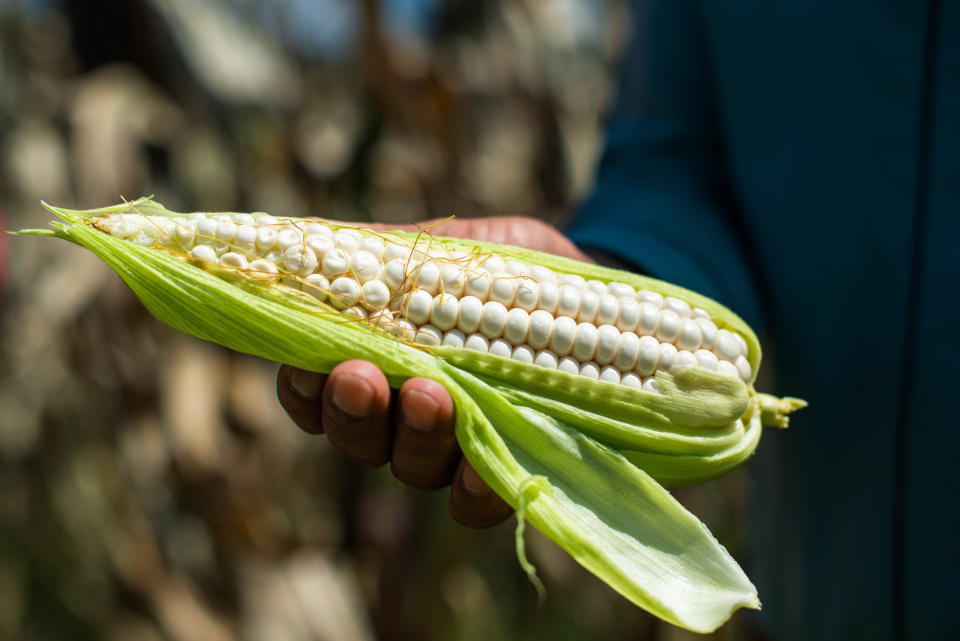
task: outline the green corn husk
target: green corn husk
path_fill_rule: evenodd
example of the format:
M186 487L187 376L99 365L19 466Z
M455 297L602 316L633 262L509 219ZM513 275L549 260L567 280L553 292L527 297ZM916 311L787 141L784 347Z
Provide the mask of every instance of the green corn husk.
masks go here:
M367 323L345 317L331 307L282 284L268 284L221 271L212 273L163 246L145 247L106 234L90 224L101 216L120 213L182 217L147 198L102 209L78 211L44 205L63 220L48 230L24 230L21 234L59 237L88 248L114 269L157 318L184 332L238 351L318 372L327 372L345 359L361 358L378 364L395 387L410 376L426 376L445 384L456 404L456 436L465 456L485 481L518 512L520 527L525 519L627 599L668 622L696 632L710 632L724 623L738 607L760 608L757 591L733 559L697 518L688 512L661 486L700 482L721 475L747 459L756 447L762 424L785 427L787 414L805 405L797 399L779 399L755 392L753 385L698 368L656 375L662 395L592 380L468 350L414 345ZM439 238L449 248L491 252L566 273L625 283L679 298L706 310L717 324L745 337L754 378L760 363L760 347L754 333L736 315L715 302L679 287L633 274L514 247ZM394 238L417 242L417 235L390 232ZM522 538L518 536L518 552L525 570L533 571L522 555Z

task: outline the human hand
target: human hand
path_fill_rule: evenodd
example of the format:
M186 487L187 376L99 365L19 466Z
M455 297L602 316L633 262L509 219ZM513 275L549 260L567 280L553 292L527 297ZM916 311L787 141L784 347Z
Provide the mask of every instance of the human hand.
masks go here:
M360 359L340 363L326 376L284 365L280 368L277 381L277 397L290 417L305 431L315 434L325 433L331 443L361 463L376 468L390 461L393 474L399 480L417 489L432 490L451 484L449 510L455 521L470 527L489 527L504 521L512 510L481 478L461 454L454 434L455 410L452 398L440 383L426 378L410 378L397 390L391 390L384 374L372 363ZM521 246L587 261L591 260L552 226L532 218L505 217L447 221L437 234ZM373 225L378 230L398 229L398 226ZM418 231L417 225L399 226L406 231Z

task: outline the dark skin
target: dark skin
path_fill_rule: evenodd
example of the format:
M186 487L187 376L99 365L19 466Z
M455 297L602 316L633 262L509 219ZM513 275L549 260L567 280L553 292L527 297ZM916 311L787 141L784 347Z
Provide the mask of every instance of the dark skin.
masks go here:
M426 378L408 378L397 391L391 389L384 374L371 362L360 360L350 360L339 364L326 376L282 365L277 380L277 398L293 421L309 434L326 434L331 443L359 462L371 467L379 467L389 462L395 478L416 489L435 490L451 484L449 511L454 520L466 526L478 528L490 527L508 519L512 509L491 490L462 455L454 435L455 409L451 396L440 383ZM550 225L531 218L505 217L448 221L430 231L435 235L474 239L520 246L586 261L591 261L572 242ZM418 225L399 226L406 231L418 231ZM371 226L380 230L394 229L398 226ZM425 226L437 221L426 221Z

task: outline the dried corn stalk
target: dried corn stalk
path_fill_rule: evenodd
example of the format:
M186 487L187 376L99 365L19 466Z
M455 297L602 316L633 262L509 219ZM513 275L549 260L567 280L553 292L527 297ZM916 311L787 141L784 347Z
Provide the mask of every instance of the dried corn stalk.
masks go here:
M50 229L22 233L61 237L88 248L116 270L156 317L183 331L239 351L323 373L345 359L362 358L378 363L394 386L410 376L428 376L446 385L456 402L456 436L467 459L496 492L518 511L519 523L530 522L623 596L666 621L701 633L716 629L739 607L759 608L756 590L724 547L659 484L697 483L731 470L754 452L763 424L782 426L802 401L756 393L753 384L760 361L760 347L751 329L724 307L692 292L656 280L520 248L397 232L380 234L344 225L244 214L178 214L147 198L99 210L78 211L47 207L62 219ZM518 529L518 551L523 567L531 574Z

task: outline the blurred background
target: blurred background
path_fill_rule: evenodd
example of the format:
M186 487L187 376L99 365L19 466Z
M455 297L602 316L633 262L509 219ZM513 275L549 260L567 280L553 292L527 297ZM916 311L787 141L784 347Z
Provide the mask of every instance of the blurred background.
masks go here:
M151 318L117 278L91 255L61 241L0 237L0 640L105 639L117 641L591 639L681 640L695 637L656 621L615 594L536 532L528 532L528 551L548 586L547 601L541 608L513 553L514 520L488 531L469 531L448 519L446 491L419 494L403 487L385 470L359 469L326 444L297 430L274 399L276 364L236 354L177 333ZM607 111L615 95L617 63L631 31L627 0L0 0L0 228L46 227L40 199L74 208L102 206L149 193L174 210L268 211L276 215L320 215L348 221L409 222L437 216L531 215L561 226L590 188ZM735 555L743 559L742 511L750 486L749 468L679 495ZM740 639L751 617L742 613L712 638Z

